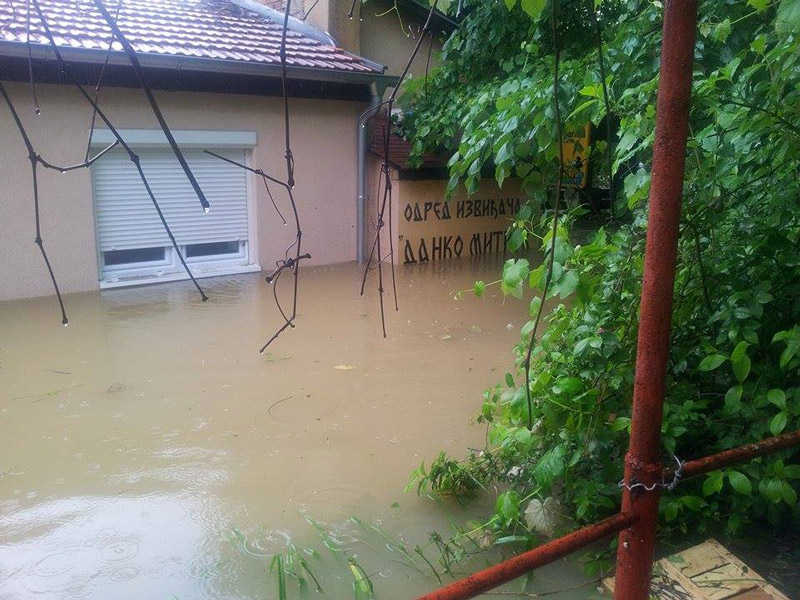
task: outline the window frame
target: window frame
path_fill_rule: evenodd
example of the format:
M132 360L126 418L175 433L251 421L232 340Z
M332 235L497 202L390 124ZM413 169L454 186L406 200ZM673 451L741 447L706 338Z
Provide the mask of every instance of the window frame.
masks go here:
M248 223L248 240L223 240L239 242L239 252L186 258L185 245L179 246L182 255L196 278L261 271L257 254L256 182L252 173L246 175L246 199ZM105 266L104 252L99 249L98 241L97 222L95 217L95 246L99 286L101 289L132 286L189 279L172 245L165 245L165 259L160 261L120 264ZM251 166L253 150L257 143L257 134L253 131L221 131L173 130L173 135L181 148L209 149L213 150L244 149L245 165ZM169 144L161 130L119 130L120 135L134 149L168 148ZM97 129L92 139L92 146L104 147L117 139L108 129ZM92 208L94 212L94 185L92 181L91 188L93 199Z

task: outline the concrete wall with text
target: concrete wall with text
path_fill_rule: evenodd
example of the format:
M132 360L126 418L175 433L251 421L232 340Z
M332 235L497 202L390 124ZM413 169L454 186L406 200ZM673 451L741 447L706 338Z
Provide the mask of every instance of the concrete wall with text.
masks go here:
M476 193L468 197L463 187L448 201L443 200L447 180L400 180L394 182L396 237L395 261L399 264L446 260L451 258L479 256L506 252L505 233L523 201L520 179L509 179L500 189L494 180L484 180Z

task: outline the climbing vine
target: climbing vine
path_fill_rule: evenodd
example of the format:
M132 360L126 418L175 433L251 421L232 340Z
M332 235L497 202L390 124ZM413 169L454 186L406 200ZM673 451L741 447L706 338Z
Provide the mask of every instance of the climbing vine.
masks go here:
M481 179L492 175L501 186L508 177L521 178L528 199L507 231L511 251L537 251L537 261L520 256L506 260L498 285L503 294L524 302L532 318L523 326L506 379L484 393L478 420L487 424L487 445L462 458L442 454L413 473L412 484L416 489L466 498L499 483L496 509L480 531L481 540L535 542L543 535L604 517L617 510L624 453L628 440L652 150L663 5L657 0L505 0L501 3L466 0L459 29L445 42L441 65L423 80L408 81L400 127L419 156L431 150L450 153L448 194L462 185L474 193ZM800 128L800 4L787 0L702 1L695 62L688 152L663 432L664 462L702 456L800 427ZM663 533L718 531L742 535L751 524L778 526L799 522L800 465L790 451L685 482L661 499ZM585 227L587 210L572 191L564 190L561 220L552 228L559 166L557 105L569 131L592 122L604 138L584 149L599 182L619 188L613 200L617 219ZM533 343L529 371L524 364L544 295L543 329ZM554 103L554 40L560 49L558 97ZM601 76L596 30L601 30L604 82ZM554 3L560 19L555 34L550 27ZM477 281L474 293L481 298L489 284ZM612 182L605 166L611 151Z

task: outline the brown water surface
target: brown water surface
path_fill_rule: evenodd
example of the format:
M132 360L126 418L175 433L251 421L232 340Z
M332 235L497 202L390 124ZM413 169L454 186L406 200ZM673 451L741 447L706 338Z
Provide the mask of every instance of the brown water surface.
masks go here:
M269 557L285 550L288 540L326 552L307 516L326 525L370 573L379 599L409 598L438 584L428 572L403 566L378 532L368 533L348 519L353 515L415 545L426 545L429 530L450 531L450 521L459 524L487 509L441 505L402 491L411 470L443 449L457 455L481 444L486 430L470 422L480 406L482 390L502 380L527 310L519 301L502 301L493 287L482 301L469 294L456 303L452 291L470 288L476 279L493 280L500 262L453 261L398 269L399 313L386 295L388 339L381 338L376 284L370 281L366 297L359 297L360 272L354 264L303 270L297 327L284 333L264 356L256 351L280 323L269 289L259 274L202 281L211 299L204 304L188 282L66 296L71 325L62 328L54 298L0 303L0 599L256 599L277 597L268 569ZM308 560L329 598L353 597L347 563L329 553ZM565 587L577 581L574 567L560 565L542 573L543 587Z

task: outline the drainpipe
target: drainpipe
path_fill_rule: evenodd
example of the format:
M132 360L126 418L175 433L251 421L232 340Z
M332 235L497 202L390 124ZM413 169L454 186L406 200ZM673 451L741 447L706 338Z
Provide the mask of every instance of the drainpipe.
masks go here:
M385 84L380 86L375 82L371 82L370 87L371 98L369 108L358 117L357 124L357 238L357 262L363 264L366 260L366 180L367 176L366 169L367 150L369 142L368 137L368 122L375 114L381 105Z
M670 328L688 127L698 0L668 0L665 5L660 72L656 112L656 122L640 318L639 326L629 449L625 457L624 480L628 486L644 484L623 489L622 512L635 514L638 518L634 525L619 534L614 600L647 600L650 596L650 581L655 544L662 469L660 461L664 395L670 337Z

